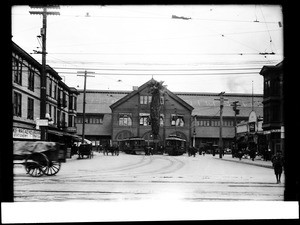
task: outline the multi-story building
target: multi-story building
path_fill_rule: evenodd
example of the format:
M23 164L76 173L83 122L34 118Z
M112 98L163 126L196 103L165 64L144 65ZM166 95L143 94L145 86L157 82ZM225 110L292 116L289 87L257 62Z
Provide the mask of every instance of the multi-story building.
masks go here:
M13 140L41 140L41 131L37 123L40 117L41 93L41 81L40 81L42 66L32 57L16 44L12 41L12 77L13 117ZM79 94L75 88L71 88L61 81L63 80L54 69L47 65L46 68L47 79L46 92L46 116L49 120L49 124L47 127L47 140L52 141L60 141L69 144L72 138L79 138L75 135L76 133L75 124L77 95Z
M273 155L277 150L283 150L283 134L284 130L283 111L283 61L278 64L274 66L265 66L261 69L260 73L264 78L264 91L263 100L264 110L263 112L264 116L264 120L262 126L264 133L267 137L268 147Z
M131 135L144 137L147 141L151 139L150 133L151 127L148 122L149 112L149 95L146 89L147 83L139 87L134 87L133 91L112 91L86 90L86 116L85 134L86 138L92 141L94 146L103 145L113 140L127 137ZM160 136L161 140L175 132L188 140L189 144L198 147L203 144L209 143L218 145L219 141L220 117L219 113L220 109L219 93L210 93L172 92L168 90L169 97L166 100L162 112L166 109L167 113L162 113L165 117L165 128L161 127ZM235 121L248 121L251 111L254 109L258 117L263 117L263 106L262 104L263 96L259 94L247 94L225 93L224 98L222 135L223 145L230 148L235 136ZM82 135L82 120L83 90L79 90L78 103L78 111L76 121L77 133ZM171 120L177 117L182 117L184 122L184 127L178 126ZM231 104L235 101L239 101L238 105L239 113L236 117Z

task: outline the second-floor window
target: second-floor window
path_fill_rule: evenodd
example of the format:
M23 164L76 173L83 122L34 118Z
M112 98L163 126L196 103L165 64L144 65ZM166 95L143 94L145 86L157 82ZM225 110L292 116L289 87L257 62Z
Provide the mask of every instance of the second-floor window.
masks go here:
M176 126L180 127L184 126L185 122L184 121L184 117L185 116L181 115L172 114L171 117L171 126Z
M151 125L150 116L151 115L140 114L140 125L143 126L147 126Z
M27 112L27 119L29 119L33 120L34 116L34 99L28 97L28 101Z
M73 106L73 97L71 94L69 97L69 110L73 110L74 109Z
M100 115L91 115L87 114L86 116L85 114L85 123L88 124L103 124L103 117L105 116L98 114ZM83 116L81 115L77 115L76 119L75 120L76 124L82 124L83 122Z
M74 118L74 116L70 115L68 117L68 121L69 127L73 127L73 126L74 122L73 124Z
M132 126L132 121L131 114L119 114L119 117L118 122L119 126Z
M22 115L22 95L20 93L16 92L14 92L13 101L13 115L16 116L21 117Z
M265 97L268 97L270 94L271 81L269 79L265 79L264 84L264 93Z

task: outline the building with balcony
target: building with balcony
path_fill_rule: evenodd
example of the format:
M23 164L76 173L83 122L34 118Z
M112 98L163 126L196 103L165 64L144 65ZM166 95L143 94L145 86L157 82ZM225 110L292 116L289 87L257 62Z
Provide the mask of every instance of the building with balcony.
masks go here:
M13 121L13 140L41 140L41 131L38 123L37 122L41 116L40 108L41 102L41 75L42 65L12 41L12 85ZM65 143L69 143L71 138L77 138L75 124L75 118L77 113L76 108L77 95L79 94L75 88L71 88L66 85L56 71L47 65L46 68L47 83L46 88L46 117L49 121L47 128L47 132L46 136L48 141L56 141Z

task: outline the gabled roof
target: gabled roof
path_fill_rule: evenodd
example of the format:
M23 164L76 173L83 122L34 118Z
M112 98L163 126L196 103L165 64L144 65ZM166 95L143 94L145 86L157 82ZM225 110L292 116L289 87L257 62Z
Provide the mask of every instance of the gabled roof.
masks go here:
M281 62L275 65L267 65L263 66L259 74L262 75L266 75L264 74L272 72L276 71L279 71L283 69L283 61L281 61Z
M152 77L152 79L142 85L137 89L139 90L135 90L130 93L111 105L110 106L111 109L113 109L126 101L142 91L146 88L147 88L150 82L155 81ZM183 100L173 93L166 88L166 93L172 98L176 101L178 102L185 107L190 111L192 111L194 108Z

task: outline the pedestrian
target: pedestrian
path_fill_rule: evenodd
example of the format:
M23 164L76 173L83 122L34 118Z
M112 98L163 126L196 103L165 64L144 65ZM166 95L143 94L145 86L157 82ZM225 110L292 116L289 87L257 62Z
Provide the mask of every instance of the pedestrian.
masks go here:
M282 157L281 151L277 151L275 155L272 157L272 161L275 174L277 182L278 183L276 184L281 183L281 175L283 170L284 162L283 155Z

